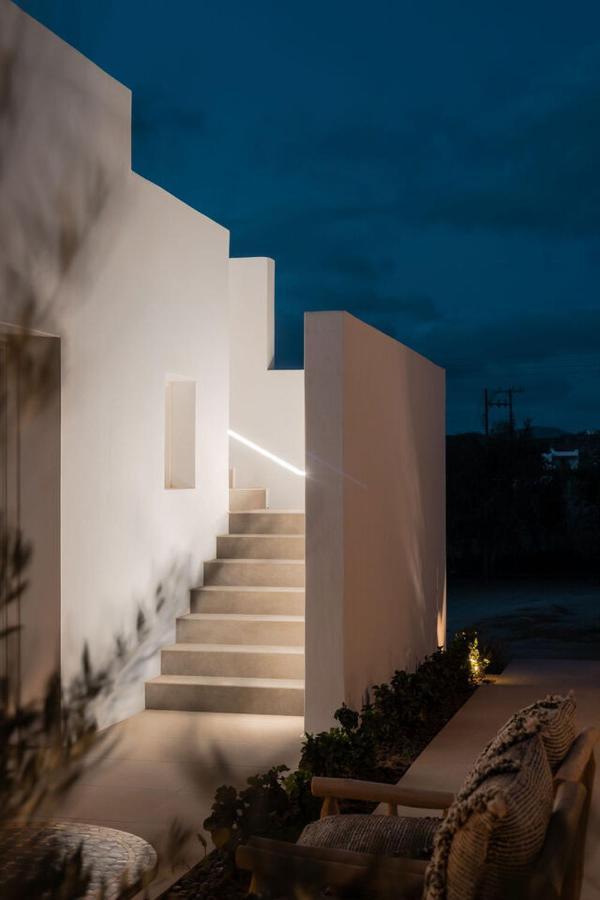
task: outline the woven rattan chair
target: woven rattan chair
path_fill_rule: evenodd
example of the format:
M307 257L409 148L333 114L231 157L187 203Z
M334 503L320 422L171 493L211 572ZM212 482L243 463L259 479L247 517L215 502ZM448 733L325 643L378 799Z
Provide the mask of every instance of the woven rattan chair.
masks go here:
M236 860L239 867L252 872L251 893L272 892L273 896L322 897L325 886L335 897L337 892L350 896L400 900L422 900L427 860L285 843L266 839L254 838L238 848ZM600 735L595 728L588 728L578 735L554 776L554 803L543 846L521 891L521 896L527 900L578 900L581 891L584 847L594 776L594 747ZM425 809L440 809L442 817L454 801L454 795L446 792L414 790L400 786L341 779L313 778L312 794L323 798L322 817L338 813L338 800L351 799L383 803L389 816L398 816L398 806ZM294 894L290 887L301 886L301 893Z

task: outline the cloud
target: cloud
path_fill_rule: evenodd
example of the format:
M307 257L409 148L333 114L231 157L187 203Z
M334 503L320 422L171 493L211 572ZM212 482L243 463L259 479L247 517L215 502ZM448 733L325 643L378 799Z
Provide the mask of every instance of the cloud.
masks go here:
M448 427L450 432L481 429L482 388L503 388L513 385L522 386L525 393L517 395L515 403L518 421L531 416L536 423L563 427L570 430L600 427L596 398L600 373L597 336L600 332L600 310L585 308L570 308L566 303L562 311L537 315L528 312L511 318L506 316L495 321L475 321L446 318L426 329L412 333L406 343L444 367L447 375Z
M344 310L390 333L394 332L397 326L407 319L413 322L428 323L440 321L441 316L432 299L425 295L402 293L386 295L372 291L349 290L345 291L324 290L320 295L318 307L314 308ZM306 303L301 303L302 307L306 309Z
M551 373L554 360L557 366L566 365L558 358L568 356L572 359L587 354L592 354L600 370L597 357L600 328L600 309L588 308L572 308L566 302L562 310L541 313L524 312L492 321L455 320L448 318L433 325L421 339L421 350L453 374L465 374L484 371L494 367L516 370L519 366L532 369L540 363L546 363ZM582 370L590 362L582 359L580 363ZM569 363L573 370L577 367L577 361Z
M498 231L523 230L547 236L568 237L597 236L600 232L600 182L597 177L597 161L600 157L600 81L551 101L546 97L531 98L506 121L483 124L479 130L466 135L453 149L455 181L439 185L435 197L426 198L417 217L425 224L445 224L460 228L484 228Z
M397 294L399 295L383 296L374 297L362 310L359 304L354 305L355 314L359 315L371 312L377 315L383 315L391 317L396 321L400 318L406 317L418 322L425 323L440 322L442 316L431 297L424 294L414 293Z
M157 134L171 134L175 132L181 132L186 136L206 134L206 112L194 102L193 97L187 103L184 96L175 96L164 93L161 88L147 89L137 90L133 92L133 131L138 137L143 136L147 139Z
M482 229L499 233L517 231L558 238L594 237L600 235L600 179L596 176L600 154L600 43L588 49L555 77L524 89L519 95L497 97L495 106L473 106L470 111L432 106L402 111L402 116L384 123L372 121L338 123L335 129L318 135L289 131L271 157L282 180L301 169L305 183L314 187L304 201L315 209L314 194L340 199L339 208L332 204L321 212L334 224L343 220L369 219L375 227L390 228L399 223L425 227L443 224L459 230Z
M494 109L474 110L470 118L442 117L438 127L438 140L426 147L430 191L421 183L416 185L412 199L415 221L425 225L442 224L461 229L479 228L497 232L522 231L545 237L573 238L597 237L600 233L600 181L597 176L597 162L600 157L600 42L579 55L570 66L547 81L535 84L518 96Z
M394 265L390 258L381 258L377 252L375 247L372 254L354 254L335 252L323 257L322 264L324 272L335 275L344 280L359 281L363 283L375 283L393 273Z

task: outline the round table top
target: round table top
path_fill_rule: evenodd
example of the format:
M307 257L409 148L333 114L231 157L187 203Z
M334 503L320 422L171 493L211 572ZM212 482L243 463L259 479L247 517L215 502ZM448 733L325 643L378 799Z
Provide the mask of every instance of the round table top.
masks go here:
M0 825L0 896L3 896L2 885L32 876L36 861L42 861L55 849L59 857L71 856L81 845L83 867L90 870L90 883L85 895L86 900L98 897L103 889L106 900L113 900L118 897L124 881L129 885L147 884L154 874L157 864L157 854L150 844L136 835L106 827L82 823L66 822L21 823L10 822Z

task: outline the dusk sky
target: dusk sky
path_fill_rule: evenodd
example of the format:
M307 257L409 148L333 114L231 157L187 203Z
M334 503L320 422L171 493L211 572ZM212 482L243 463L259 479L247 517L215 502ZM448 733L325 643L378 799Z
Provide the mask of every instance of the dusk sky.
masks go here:
M483 387L523 386L516 403L517 420L532 416L535 424L575 430L600 427L600 5L597 0L567 4L553 0L488 4L475 0L405 2L308 0L22 0L21 5L134 91L133 168L231 230L232 256L272 256L276 262L276 333L278 366L302 365L302 319L304 310L345 309L397 338L447 368L448 431L481 430Z

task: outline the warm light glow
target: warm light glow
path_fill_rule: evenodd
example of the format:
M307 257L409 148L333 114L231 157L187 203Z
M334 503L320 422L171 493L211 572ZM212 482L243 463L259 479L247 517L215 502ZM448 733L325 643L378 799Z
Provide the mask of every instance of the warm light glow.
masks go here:
M483 657L479 648L478 638L476 636L469 645L469 665L472 681L477 684L481 682L485 676L487 668L490 662L487 658Z
M235 440L267 458L296 475L302 477L306 476L305 471L293 465L267 450L263 448L229 428L228 432L229 436Z

